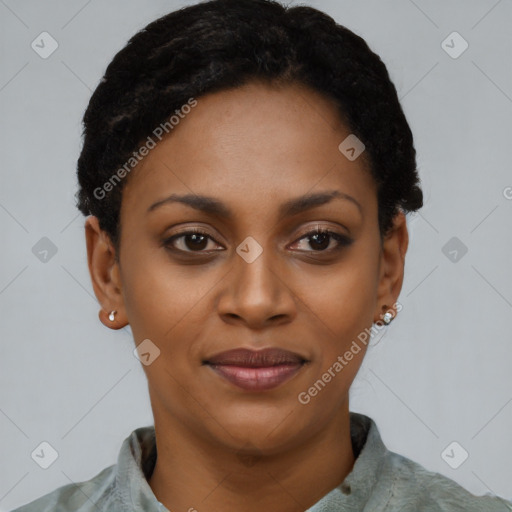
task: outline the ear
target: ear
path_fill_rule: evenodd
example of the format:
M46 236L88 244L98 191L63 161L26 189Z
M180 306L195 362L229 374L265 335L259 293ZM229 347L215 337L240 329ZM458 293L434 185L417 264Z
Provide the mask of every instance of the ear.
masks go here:
M98 315L101 322L106 326L113 329L120 329L127 325L124 303L121 291L121 283L119 267L115 257L115 250L109 236L100 228L98 218L94 216L88 216L85 222L85 232L87 249L88 265L89 270L95 295L102 307ZM108 316L111 311L116 311L114 321L109 320Z
M405 257L409 240L405 214L401 211L394 217L392 229L387 233L382 242L380 261L380 271L377 295L377 305L374 314L374 322L380 321L382 324L382 317L387 310L395 317L397 313L401 308L396 309L396 304L402 287L404 275Z

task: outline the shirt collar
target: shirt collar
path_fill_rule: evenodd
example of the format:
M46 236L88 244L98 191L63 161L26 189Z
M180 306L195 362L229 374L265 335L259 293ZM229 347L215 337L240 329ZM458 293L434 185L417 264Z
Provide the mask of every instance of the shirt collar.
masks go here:
M385 456L388 451L383 442L375 422L370 418L362 414L350 412L350 430L353 449L356 459L352 469L340 485L336 487L305 512L333 512L341 510L363 510L369 499L377 482L383 464L385 460Z
M384 460L387 450L381 439L379 432L373 420L362 414L350 412L350 433L354 454L356 458L353 468L341 484L333 489L305 512L328 512L342 510L361 510L368 501L378 478L380 468ZM127 510L143 510L149 512L169 512L157 499L147 481L151 475L156 461L156 441L154 425L136 428L124 441L119 454L116 469L116 488L122 502Z

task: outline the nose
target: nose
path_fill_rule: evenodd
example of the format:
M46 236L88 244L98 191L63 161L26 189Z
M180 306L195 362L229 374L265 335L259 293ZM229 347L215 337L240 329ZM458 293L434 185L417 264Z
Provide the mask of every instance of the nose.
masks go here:
M290 322L296 314L296 298L292 290L293 285L287 282L287 272L270 249L264 249L255 260L245 259L238 254L234 255L233 267L224 280L218 301L218 313L226 323L242 323L253 329L261 329L268 326Z

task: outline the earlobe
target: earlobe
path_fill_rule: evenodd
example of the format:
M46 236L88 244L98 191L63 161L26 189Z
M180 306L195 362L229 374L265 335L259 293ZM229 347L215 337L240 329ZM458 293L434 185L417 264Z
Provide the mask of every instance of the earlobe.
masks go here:
M90 216L86 219L85 226L85 231L87 250L88 266L94 292L102 308L99 312L99 319L106 326L113 329L120 329L128 323L124 320L124 307L119 279L118 265L115 256L115 251L108 235L100 229L98 218L94 216ZM112 311L115 311L113 320L108 319Z
M374 314L374 322L382 322L385 313L390 312L394 318L397 314L395 306L402 287L404 275L405 257L408 246L408 234L405 215L401 210L394 218L393 226L383 239L382 245L379 282L377 296L377 303L376 310Z
M116 318L118 312L115 310L108 312L101 308L98 313L99 320L106 326L114 330L118 330L122 328L129 323L126 321L121 321L121 318Z

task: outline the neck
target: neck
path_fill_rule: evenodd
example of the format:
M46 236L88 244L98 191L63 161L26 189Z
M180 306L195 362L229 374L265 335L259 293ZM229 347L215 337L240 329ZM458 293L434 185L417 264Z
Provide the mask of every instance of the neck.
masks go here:
M236 508L249 512L267 510L278 512L304 512L342 482L352 469L355 459L351 443L348 401L322 430L315 431L310 437L279 451L270 453L247 449L247 445L239 449L216 444L198 435L188 427L173 418L155 418L155 427L157 446L157 460L152 474L148 482L158 500L170 510L176 510L209 512Z

